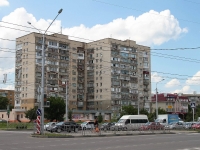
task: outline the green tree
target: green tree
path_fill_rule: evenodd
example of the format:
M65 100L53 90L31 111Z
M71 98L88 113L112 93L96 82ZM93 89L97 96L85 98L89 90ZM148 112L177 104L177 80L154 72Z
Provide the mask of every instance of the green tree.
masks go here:
M189 122L193 120L193 114L192 109L190 105L188 105L188 113L186 115L186 120L184 121Z
M116 113L113 113L113 115L111 119L111 122L117 122L117 117Z
M64 116L65 112L65 103L63 99L59 97L51 97L47 99L49 100L47 101L50 101L50 107L46 108L45 109L45 118L51 121L63 121Z
M149 114L147 110L145 109L141 109L140 112L140 114L148 115Z
M103 121L103 117L100 113L98 117L99 118L97 118L99 123L101 123Z
M72 121L72 111L70 109L68 112L68 117L69 121Z
M120 114L121 116L126 115L137 115L137 109L135 108L131 105L126 105L128 106L122 106L122 109Z
M37 113L36 115L37 108L35 107L25 112L25 117L29 119L30 121L31 122L37 118Z
M4 97L0 96L0 109L7 109L7 105L9 104L9 101L7 97Z

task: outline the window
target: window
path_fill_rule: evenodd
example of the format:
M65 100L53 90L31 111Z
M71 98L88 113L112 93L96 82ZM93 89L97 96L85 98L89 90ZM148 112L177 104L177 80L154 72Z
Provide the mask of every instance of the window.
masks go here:
M100 92L102 92L102 89L100 89Z
M98 90L96 90L96 93L98 93Z
M102 83L100 83L100 86L102 86Z
M75 63L76 63L76 59L71 60Z
M4 118L4 115L2 113L2 118Z
M100 77L100 80L102 80L102 77Z
M76 97L77 96L73 95L73 99L76 99Z
M72 83L72 86L75 87L76 87L76 83Z
M28 74L26 74L26 78L28 78Z
M98 63L98 59L96 59L96 63Z
M98 53L97 52L96 57L98 57Z
M21 118L23 118L23 114L21 114Z
M74 77L71 79L74 81L76 81L76 78Z
M98 75L98 71L96 71L96 75Z
M98 83L96 83L96 86L98 86Z
M96 77L96 80L98 80L98 77Z
M101 100L102 99L102 95L100 95Z

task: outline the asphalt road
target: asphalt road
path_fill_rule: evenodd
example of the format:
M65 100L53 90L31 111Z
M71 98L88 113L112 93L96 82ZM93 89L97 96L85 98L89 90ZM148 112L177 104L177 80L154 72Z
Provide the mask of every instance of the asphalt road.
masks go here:
M142 150L200 150L200 133L192 133L170 134L145 135L130 136L100 137L74 138L34 138L29 136L31 132L7 131L0 131L0 150L56 150L96 150L123 150L127 149Z

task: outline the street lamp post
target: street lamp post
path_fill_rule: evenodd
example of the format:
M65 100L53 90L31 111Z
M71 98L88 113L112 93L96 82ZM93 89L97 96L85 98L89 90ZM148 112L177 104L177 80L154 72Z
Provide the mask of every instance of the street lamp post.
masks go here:
M52 24L58 16L62 11L64 9L61 9L59 10L57 15L54 19L50 24L43 34L42 41L42 70L41 85L41 115L42 113L41 118L41 134L43 134L44 130L43 125L44 127L44 72L45 58L45 54L44 50L45 51L44 49L45 45L44 47L45 42L45 38L44 38L46 33ZM31 24L29 21L28 24L29 24L35 28L37 30L41 33L39 29L36 28L32 25Z
M157 100L158 102L157 95L158 93L157 88L157 84L160 82L164 80L164 79L161 80L156 83L156 120L158 117L158 105L157 102L158 104Z

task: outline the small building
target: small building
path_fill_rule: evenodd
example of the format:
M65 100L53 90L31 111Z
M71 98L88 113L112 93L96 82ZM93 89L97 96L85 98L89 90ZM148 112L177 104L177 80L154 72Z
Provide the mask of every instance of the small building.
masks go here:
M164 109L168 114L179 114L179 117L183 119L185 118L184 116L188 111L188 104L189 100L187 96L183 96L182 94L176 94L178 93L173 94L167 93L160 93L162 94L157 94L157 102L158 108ZM155 93L152 97L152 103L151 108L152 106L152 111L153 113L156 109L156 95Z
M0 119L6 120L10 122L29 122L29 119L25 118L25 110L21 109L12 109L12 110L9 115L8 117L7 112L7 110L0 110Z

